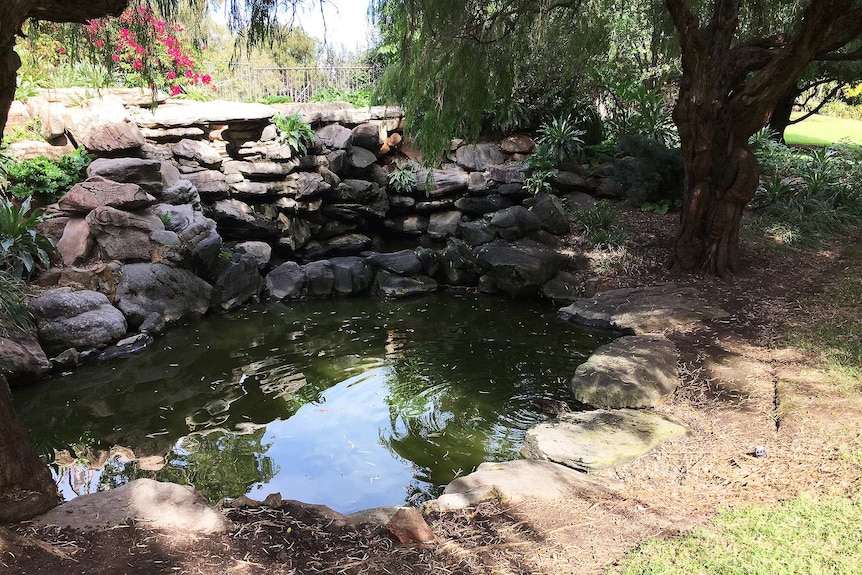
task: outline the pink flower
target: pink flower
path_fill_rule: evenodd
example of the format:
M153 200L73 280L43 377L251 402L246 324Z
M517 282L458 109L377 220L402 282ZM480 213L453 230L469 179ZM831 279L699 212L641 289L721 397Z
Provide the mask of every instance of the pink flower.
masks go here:
M175 96L179 95L181 91L181 87L178 85L172 85L170 88L170 92L171 96Z
M133 67L135 71L139 71L143 69L144 67L143 62L139 59L135 59L134 62Z
M206 85L210 84L212 79L210 75L206 74L203 74L200 79L202 83Z
M104 40L100 38L98 39L96 39L95 44L96 48L99 49L103 48L105 44Z
M66 54L66 52L65 48L61 47L58 47L57 49L57 53L60 54Z
M174 71L169 71L167 74L167 78L171 80L175 79L177 75L176 74Z
M116 53L112 55L112 60L115 62L120 62L121 60L121 56L118 54Z
M185 75L186 77L191 79L192 78L194 77L194 72L191 70L186 70Z

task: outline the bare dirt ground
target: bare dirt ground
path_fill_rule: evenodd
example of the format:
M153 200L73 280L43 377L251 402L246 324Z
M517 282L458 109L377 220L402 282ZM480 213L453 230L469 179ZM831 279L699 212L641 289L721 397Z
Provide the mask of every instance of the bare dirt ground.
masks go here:
M100 575L175 573L179 574L412 573L516 574L604 573L644 539L684 533L719 512L750 504L774 504L802 493L829 494L857 491L860 471L846 455L862 448L862 382L843 380L826 369L820 357L781 345L787 326L829 316L819 303L834 276L860 273L858 257L852 265L845 250L862 241L860 234L833 242L828 249L797 251L777 248L763 241L743 241L741 271L732 283L708 277L673 275L664 268L676 218L633 211L625 214L637 238L623 265L610 265L595 253L602 289L649 284L670 280L696 286L705 298L729 311L730 317L684 333L668 333L680 349L683 384L658 410L684 422L692 431L687 437L668 442L631 464L606 474L622 487L609 493L574 493L558 502L484 503L471 510L427 517L437 542L427 547L397 543L382 527L351 528L292 508L224 510L235 526L229 534L204 537L157 533L131 525L92 535L33 527L27 523L13 526L12 535L0 538L0 573L31 575L53 573ZM862 316L861 303L843 313L858 321ZM753 457L757 446L766 448L767 457Z

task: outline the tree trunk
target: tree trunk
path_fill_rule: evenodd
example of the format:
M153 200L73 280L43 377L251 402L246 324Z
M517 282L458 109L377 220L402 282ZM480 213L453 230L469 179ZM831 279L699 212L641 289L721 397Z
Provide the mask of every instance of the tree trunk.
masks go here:
M47 465L41 461L26 438L25 433L12 408L11 392L5 379L0 375L0 524L25 520L46 512L58 504L60 498Z
M795 83L780 97L770 117L768 124L769 129L776 134L776 139L780 142L785 143L784 132L791 122L791 116L797 98L801 95L802 92Z

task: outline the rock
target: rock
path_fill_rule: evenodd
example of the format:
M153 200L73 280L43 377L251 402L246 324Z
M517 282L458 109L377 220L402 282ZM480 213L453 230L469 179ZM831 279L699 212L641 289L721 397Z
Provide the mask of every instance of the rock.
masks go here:
M157 249L153 256L153 261L169 261L181 267L186 267L202 273L219 273L214 271L216 262L219 257L223 243L216 229L216 223L189 205L180 205L160 204L151 208L151 212L164 221L166 229L176 235L178 245Z
M0 334L0 376L4 376L14 383L19 380L32 380L46 374L51 368L51 364L35 336L19 330L9 330Z
M250 205L235 199L217 200L211 207L210 215L217 223L220 232L229 239L256 239L276 237L278 233L275 218L269 219L257 213Z
M206 135L206 132L200 127L191 126L189 127L165 128L141 128L140 130L146 140L158 143L163 143L178 142L187 139L196 140Z
M149 347L154 342L153 338L145 333L138 334L119 341L115 344L104 349L99 355L97 361L108 361L137 354ZM58 356L57 361L61 360ZM78 358L75 358L76 363Z
M563 414L554 420L536 425L527 431L522 452L524 457L541 460L553 461L580 471L593 471L628 463L650 451L664 440L684 435L688 432L684 426L652 411L624 409L620 410L599 410Z
M200 196L196 188L192 182L186 179L181 179L175 185L165 188L161 195L160 200L165 203L174 205L191 204L196 204L200 202Z
M94 239L92 235L88 224L84 218L70 218L64 229L63 234L57 244L57 249L61 256L62 260L64 266L72 266L81 264L87 259L94 245Z
M708 304L698 296L696 289L682 287L672 283L639 288L626 288L605 292L588 299L579 300L559 311L561 319L580 325L605 329L615 329L625 334L638 334L669 331L683 329L702 321L726 317L728 312Z
M244 177L251 180L275 180L282 179L294 170L294 164L290 163L267 161L240 161L232 160L224 163L223 170L225 174L234 174L239 173Z
M573 302L581 297L582 286L583 282L569 272L561 271L549 281L542 286L541 291L542 296L553 301L555 304L560 305Z
M331 238L320 243L316 250L312 250L311 241L305 248L305 256L310 259L319 259L323 257L336 256L345 256L356 255L371 248L372 240L364 234L352 233Z
M155 232L161 232L165 230L163 222L155 215L142 213L134 214L106 206L94 209L86 216L86 222L100 249L105 254L105 259L130 260L150 260L153 254L154 246L150 236Z
M376 287L378 292L385 297L390 298L398 298L431 293L438 288L438 283L431 278L422 276L410 277L404 277L396 275L386 271L380 271L377 277Z
M392 228L399 232L410 235L419 235L425 232L429 223L429 219L427 215L411 214L392 218Z
M545 193L539 193L523 204L529 208L531 212L537 216L543 229L552 234L561 235L569 233L570 227L566 212L561 201L557 196Z
M251 255L257 264L259 270L265 269L268 265L271 259L272 254L272 250L271 246L264 242L258 241L248 241L237 244L234 248L236 252Z
M551 182L554 188L566 193L574 192L587 193L593 192L595 189L584 177L577 173L565 171L558 171L556 175L551 178Z
M456 210L431 214L427 231L430 236L437 238L445 238L451 236L455 236L461 223L462 213Z
M305 264L302 268L306 278L305 288L308 294L313 297L326 297L332 294L335 281L332 266L329 260L321 260Z
M53 525L85 532L102 531L123 525L132 519L137 525L150 529L203 534L222 533L228 531L229 523L223 515L207 505L203 496L192 488L170 483L163 483L148 479L138 479L110 490L78 497L57 507L36 519L36 523L42 526Z
M328 148L339 150L344 150L350 147L352 143L354 135L353 131L339 124L335 123L324 126L316 131L317 137L320 138L324 145Z
M362 510L348 515L349 525L356 526L366 525L379 526L385 526L402 507L394 506L386 506Z
M212 297L212 285L187 270L174 268L160 263L140 263L127 265L122 268L120 282L117 288L116 305L121 310L132 327L140 326L152 313L160 314L166 323L172 323L197 318L205 314L209 308Z
M490 166L487 170L487 174L488 178L501 185L500 194L507 195L519 192L522 186L514 186L508 189L502 187L503 184L523 184L525 177L523 166L513 165L505 165L503 166Z
M370 150L357 146L351 146L347 159L348 165L358 169L363 169L367 168L376 162L377 159L375 154Z
M265 104L217 100L205 102L182 102L174 100L169 103L161 105L153 110L141 110L136 117L136 121L140 126L150 128L172 128L192 125L249 123L263 127L269 124L276 109Z
M593 209L598 202L594 197L586 193L580 192L574 192L567 194L564 198L570 209L588 210Z
M488 221L492 229L502 238L508 240L516 240L524 237L542 228L542 222L537 216L526 208L517 205L499 211L493 214Z
M227 196L230 188L226 181L225 176L222 172L214 170L205 170L197 172L185 174L185 178L190 181L200 195L209 199L213 199L222 198Z
M503 152L510 154L531 154L535 149L536 145L532 138L524 134L513 134L503 139L500 143L500 147Z
M416 189L420 195L424 194L426 197L435 198L453 194L467 190L469 182L469 174L458 166L450 165L440 169L431 170L431 177L429 183L427 170L421 170L417 171L417 180Z
M387 132L382 121L370 121L353 127L353 145L365 148L371 150L378 150L387 138Z
M461 167L470 171L483 171L492 166L503 164L506 157L502 154L498 145L490 143L482 143L474 145L465 145L458 148L455 153L455 162Z
M100 292L106 295L111 302L113 300L119 280L119 272L121 265L116 262L100 262L84 267L67 267L62 269L59 282L60 286L69 286L81 290L91 290Z
M330 261L332 268L334 283L334 292L339 295L352 295L364 292L369 288L373 280L373 273L370 267L366 264L364 259L356 256L341 257L333 258Z
M626 189L625 185L615 179L606 177L600 178L590 178L589 185L593 186L594 192L597 198L622 201L626 198Z
M173 152L175 156L195 161L206 168L217 169L222 165L223 159L217 151L207 144L199 140L183 139L173 146Z
M518 296L536 293L540 287L556 275L563 260L555 251L533 241L523 240L512 244L500 242L485 245L476 249L476 256L480 264L487 270L487 274L496 288L509 294Z
M47 142L33 141L23 141L9 144L3 151L7 156L22 160L30 160L42 156L46 157L53 160L57 160L75 151L75 147L70 143L66 141L59 145Z
M566 497L576 490L580 492L586 491L598 494L605 493L611 489L612 481L595 479L579 471L548 461L541 461L529 459L522 459L506 462L484 462L472 473L455 479L445 487L443 493L431 507L440 512L448 512L475 506L483 501L497 499L509 503L516 503L527 499L550 501Z
M412 275L418 273L422 268L421 262L413 250L406 249L398 252L386 253L376 253L366 258L366 262L370 265L375 267L384 269L398 275Z
M294 262L287 262L272 270L265 278L265 290L271 299L278 301L289 298L293 299L301 296L306 283L306 276L304 271L298 263Z
M422 274L430 277L434 277L438 274L440 267L440 255L437 251L427 248L421 247L417 247L414 251L422 266Z
M48 291L30 302L38 324L39 338L47 350L61 351L73 347L81 350L101 347L122 337L127 332L127 325L122 313L112 305L104 294L91 290L74 291L70 288L66 287Z
M253 255L238 252L231 254L229 259L220 259L219 268L212 285L213 289L213 303L225 311L234 309L247 302L257 300L264 286L264 280L259 271L258 261Z
M40 95L38 95L27 99L26 106L30 114L34 118L39 118L41 126L40 134L46 141L50 141L65 134L66 127L59 106L52 105L48 100Z
M86 214L98 207L107 206L126 211L134 211L144 209L157 202L156 198L145 192L138 184L128 183L124 184L111 181L99 176L94 176L74 186L58 201L58 206L62 211L78 214Z
M86 100L77 107L69 107L62 112L66 130L78 145L84 147L88 151L102 154L119 152L137 149L144 145L145 139L137 125L133 123L122 102L107 97Z
M301 172L288 175L284 180L284 193L292 197L297 200L307 201L320 195L331 188L324 180L320 174L311 172Z
M163 190L162 161L134 158L99 158L90 163L87 169L88 178L99 176L112 181L123 183L133 183L139 185L143 190L152 195L158 197Z
M471 222L461 222L458 227L457 236L468 244L474 247L488 243L496 239L496 232L487 220L479 220Z
M392 533L402 543L417 543L425 545L431 544L435 541L435 537L419 510L414 508L401 508L396 512L392 518L386 525L386 529Z
M662 336L625 336L597 349L588 360L577 368L570 384L576 400L588 406L604 409L635 408L653 408L665 397L674 391L680 382L677 366L679 354L674 344Z
M450 238L446 246L440 253L440 266L446 282L451 285L476 285L482 272L481 266L472 249L464 242L454 238Z
M465 214L472 217L476 217L501 210L512 206L513 204L511 200L499 194L493 194L493 195L481 197L467 196L457 199L454 205Z
M397 195L389 195L389 204L392 209L403 210L408 210L413 207L416 203L415 199L409 196Z

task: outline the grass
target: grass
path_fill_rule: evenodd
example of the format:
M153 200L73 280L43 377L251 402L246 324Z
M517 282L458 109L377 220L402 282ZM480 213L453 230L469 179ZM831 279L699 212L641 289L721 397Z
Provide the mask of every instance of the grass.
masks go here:
M837 118L819 115L815 115L804 121L790 126L785 130L785 139L789 145L825 146L844 141L862 146L862 121L857 120Z
M773 508L754 506L718 516L708 528L699 528L686 537L670 540L658 539L649 541L625 559L615 572L625 575L766 575L770 574L793 575L844 575L857 574L862 563L862 501L857 497L829 497L819 500L804 495Z

